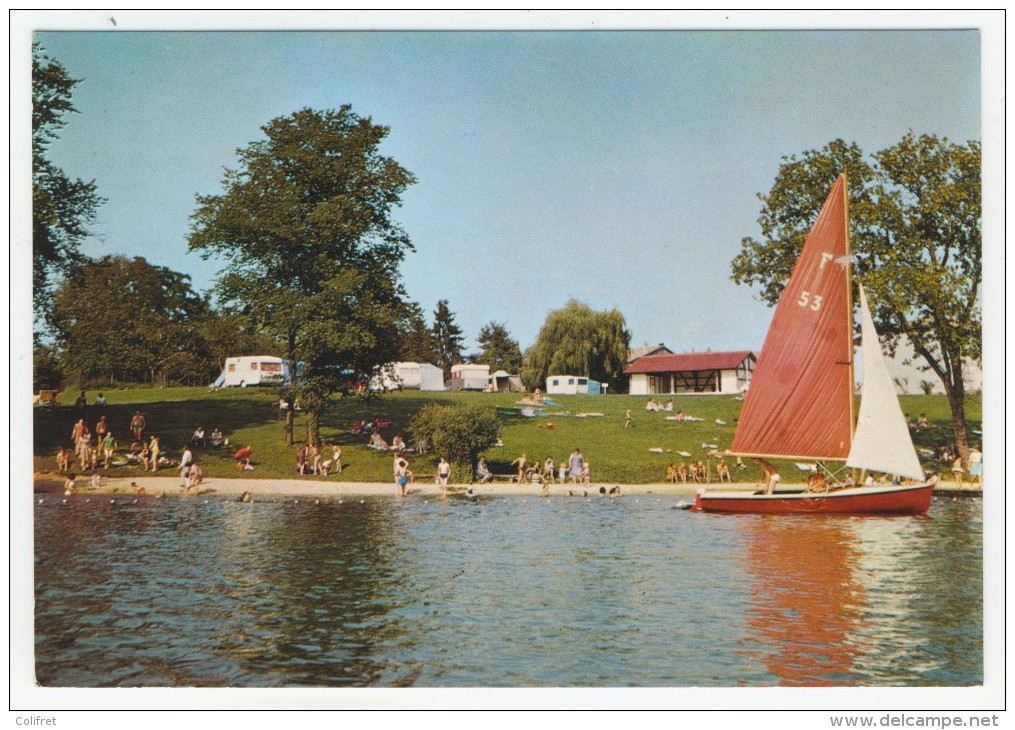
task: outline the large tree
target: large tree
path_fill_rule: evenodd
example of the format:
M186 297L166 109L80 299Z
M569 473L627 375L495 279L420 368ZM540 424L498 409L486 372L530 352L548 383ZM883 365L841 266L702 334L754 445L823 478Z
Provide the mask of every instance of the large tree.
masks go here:
M954 439L965 461L968 457L964 404L964 363L981 359L981 329L980 292L982 264L981 221L980 142L972 140L961 146L932 135L916 135L910 131L899 143L874 154L869 162L857 145L837 140L823 148L784 158L770 193L758 196L763 204L760 219L762 239L743 238L741 253L732 261L733 281L760 287L762 300L776 304L805 238L835 177L843 170L848 172L854 272L867 292L884 346L892 353L901 338L908 341L927 367L941 380L950 403Z
M433 332L430 327L426 324L421 307L416 302L407 302L406 309L400 330L400 349L399 359L403 361L427 363L433 363L438 359L437 348Z
M608 384L611 390L620 390L624 380L623 370L626 366L630 337L623 314L616 309L599 312L572 298L564 308L550 312L533 345L526 350L522 378L528 388L544 387L547 376L554 374L585 376Z
M45 315L51 303L52 283L56 275L65 273L75 264L80 262L79 244L89 233L87 226L94 221L97 209L105 200L98 195L95 183L70 178L45 157L49 147L58 135L58 131L66 125L65 115L76 111L71 101L71 91L81 80L71 78L61 64L45 55L37 43L32 48L33 69L32 78L32 125L33 301L37 320Z
M433 340L436 350L436 360L435 364L443 370L445 379L449 377L451 367L462 360L462 344L464 339L461 328L455 323L454 314L450 309L448 300L440 300L433 314L434 319L432 328Z
M62 370L82 383L99 380L166 384L170 382L204 382L215 366L200 335L200 322L209 315L207 300L192 289L188 276L150 263L139 257L106 256L96 261L86 261L63 278L54 293L50 319L60 353Z
M349 383L369 376L375 367L399 357L398 327L405 311L404 292L398 281L398 268L411 244L408 236L392 217L393 209L401 204L401 195L414 180L412 174L378 150L390 129L358 116L346 105L337 110L304 110L272 120L262 128L265 136L238 151L239 167L225 170L222 195L198 195L189 241L191 250L224 258L227 264L216 285L221 301L241 311L255 329L270 337L280 353L292 363L303 362L303 378L283 393L291 404L297 397L310 416L308 440L316 440L318 419L333 395ZM285 425L286 443L293 443L293 415L290 409Z
M481 350L477 357L478 362L490 365L492 370L504 370L510 373L519 373L522 361L522 356L519 343L511 337L505 325L501 323L491 322L482 327L476 342L480 345Z

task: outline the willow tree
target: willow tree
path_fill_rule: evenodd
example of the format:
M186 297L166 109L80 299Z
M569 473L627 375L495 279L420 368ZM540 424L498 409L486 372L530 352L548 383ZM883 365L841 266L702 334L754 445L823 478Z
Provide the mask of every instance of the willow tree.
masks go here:
M542 387L550 374L562 374L582 376L609 384L610 389L618 390L623 383L623 373L627 360L630 337L623 314L616 309L599 312L572 298L564 308L550 312L533 345L526 350L521 375L526 386L530 388Z
M854 274L863 282L883 344L893 355L900 341L908 341L926 369L938 376L948 397L955 443L968 464L968 445L964 409L965 394L964 371L966 363L980 360L982 345L980 291L982 275L980 143L974 140L960 146L933 135L917 136L911 132L898 143L874 154L868 162L858 146L837 140L822 148L784 159L770 193L758 196L763 204L759 222L763 239L743 238L741 253L732 261L732 280L761 288L761 298L773 306L777 302L809 230L835 177L844 170L848 173Z
M298 398L309 417L308 440L317 441L319 418L336 392L398 356L398 332L407 313L404 290L398 280L398 268L412 242L391 216L414 177L393 159L380 154L379 146L390 130L358 116L346 105L335 111L305 109L271 121L261 128L265 136L238 151L238 168L225 170L222 195L198 195L189 241L189 249L225 260L225 267L215 286L222 303L243 314L257 331L269 336L290 363L303 362L301 377L281 394L291 403ZM288 410L285 427L286 443L293 443L293 412Z

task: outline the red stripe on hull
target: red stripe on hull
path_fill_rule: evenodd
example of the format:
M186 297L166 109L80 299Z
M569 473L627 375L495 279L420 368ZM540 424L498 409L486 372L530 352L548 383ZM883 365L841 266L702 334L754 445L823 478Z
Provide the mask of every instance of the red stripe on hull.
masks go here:
M923 514L928 511L934 487L932 483L911 488L836 495L835 493L820 495L803 494L782 496L775 495L713 496L698 494L691 510L697 512L776 514Z

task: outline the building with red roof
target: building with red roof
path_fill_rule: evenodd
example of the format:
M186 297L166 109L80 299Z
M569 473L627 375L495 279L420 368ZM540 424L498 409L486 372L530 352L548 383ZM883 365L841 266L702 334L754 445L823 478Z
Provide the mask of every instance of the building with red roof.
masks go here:
M630 379L629 393L634 395L682 394L691 393L741 393L747 390L757 357L751 351L707 352L670 354L650 354L634 360L625 370Z

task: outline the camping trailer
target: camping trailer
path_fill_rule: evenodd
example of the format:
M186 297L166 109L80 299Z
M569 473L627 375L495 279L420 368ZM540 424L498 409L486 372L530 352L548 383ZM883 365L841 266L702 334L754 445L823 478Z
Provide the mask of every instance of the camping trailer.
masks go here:
M261 385L281 385L290 383L292 379L290 366L284 359L273 356L242 356L227 358L221 374L213 384L213 387L243 387Z
M546 394L601 394L604 389L601 383L587 377L570 375L550 375L546 381Z
M396 362L380 368L371 381L371 388L375 390L418 389L422 391L444 391L443 373L440 368L428 363L404 362Z
M451 377L447 385L447 390L474 390L483 391L487 389L490 377L490 365L474 364L456 364L451 367Z

